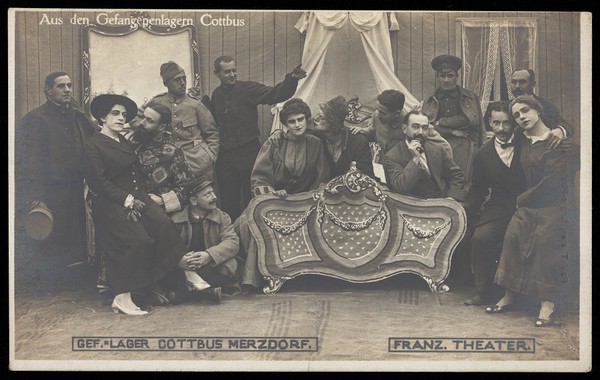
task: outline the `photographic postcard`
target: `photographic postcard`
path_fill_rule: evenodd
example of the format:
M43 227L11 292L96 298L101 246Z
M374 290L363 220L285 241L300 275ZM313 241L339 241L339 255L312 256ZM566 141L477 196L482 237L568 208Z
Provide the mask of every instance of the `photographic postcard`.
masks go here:
M591 13L569 12L324 11L117 9L9 9L9 44L9 264L10 366L11 370L182 371L500 371L583 372L591 370ZM177 63L187 76L188 93L197 98L211 95L222 83L213 62L220 56L232 56L237 64L237 79L276 87L300 64L307 76L300 79L294 96L302 98L316 116L320 104L339 95L352 102L346 122L365 128L372 120L381 91L396 88L405 95L404 112L429 100L442 83L432 67L432 58L446 54L461 58L457 84L477 94L483 113L491 101L512 99L510 74L519 67L534 70L533 92L553 105L571 126L566 137L580 147L580 169L563 206L561 296L555 301L557 325L539 328L534 325L540 310L540 298L520 295L512 311L490 314L481 306L465 305L465 299L476 295L474 279L455 274L456 269L472 270L470 253L459 241L467 236L465 212L455 200L423 200L380 191L381 181L363 182L376 195L353 205L351 181L340 181L318 195L291 194L288 205L279 201L251 202L252 215L275 215L250 222L250 232L258 247L258 269L267 281L255 292L224 295L218 304L207 299L150 308L149 314L136 316L113 313L111 292L106 290L94 241L93 217L87 208L87 254L76 260L46 253L43 238L28 238L17 211L21 189L16 180L29 174L31 160L16 158L16 137L25 115L46 104L45 77L52 72L66 72L72 84L71 97L82 114L91 118L90 103L97 95L109 93L128 96L139 106L168 91L160 67L169 60ZM280 127L279 114L283 102L256 105L261 143ZM59 157L42 143L39 162ZM331 203L339 186L351 189L338 204ZM329 228L317 229L316 213L323 214ZM345 207L360 214L352 220L340 216ZM376 177L384 176L384 168L377 163ZM304 214L295 224L282 224Z

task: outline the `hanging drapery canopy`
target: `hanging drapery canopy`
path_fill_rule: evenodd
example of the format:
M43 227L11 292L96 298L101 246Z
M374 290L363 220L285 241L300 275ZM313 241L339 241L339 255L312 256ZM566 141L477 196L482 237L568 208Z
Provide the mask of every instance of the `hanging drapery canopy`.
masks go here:
M388 89L395 89L404 93L406 98L404 110L408 111L420 103L395 75L389 30L399 30L397 21L393 12L304 12L294 27L306 36L302 58L302 66L308 76L300 82L294 97L302 98L316 111L319 102L341 94L347 97L358 96L363 104L374 103L376 94ZM271 109L274 116L272 130L281 127L278 114L283 104L279 104ZM335 44L330 44L335 37L343 28L349 28L349 33ZM351 43L357 31L363 48L358 48ZM336 54L328 54L328 50L335 50Z

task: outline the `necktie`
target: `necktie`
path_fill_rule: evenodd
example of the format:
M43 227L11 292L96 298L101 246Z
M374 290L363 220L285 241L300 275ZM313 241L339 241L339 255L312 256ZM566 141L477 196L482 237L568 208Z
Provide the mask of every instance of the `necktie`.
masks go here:
M514 147L514 142L510 142L506 143L500 143L500 147L503 149L505 149L509 147Z

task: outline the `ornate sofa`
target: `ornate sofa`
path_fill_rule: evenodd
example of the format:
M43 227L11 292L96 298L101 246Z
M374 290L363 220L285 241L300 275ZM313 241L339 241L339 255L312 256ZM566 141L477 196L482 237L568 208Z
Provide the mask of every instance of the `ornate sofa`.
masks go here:
M401 273L413 273L422 277L428 284L432 292L444 292L449 289L443 282L449 273L452 253L464 235L466 227L466 215L460 204L452 199L422 199L394 193L382 187L374 180L358 171L354 164L347 173L334 179L316 191L290 195L284 200L268 195L257 197L250 204L247 211L249 230L258 252L258 269L269 284L262 290L268 295L278 291L284 282L302 274L316 274L334 277L353 282L369 282L383 279Z

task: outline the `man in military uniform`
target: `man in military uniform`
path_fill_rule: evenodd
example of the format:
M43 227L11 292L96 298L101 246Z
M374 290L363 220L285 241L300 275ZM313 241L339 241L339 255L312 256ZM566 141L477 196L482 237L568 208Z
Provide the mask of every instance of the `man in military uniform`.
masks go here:
M485 140L485 131L479 99L477 95L463 88L457 84L458 78L458 72L461 68L462 62L459 58L448 54L435 57L430 64L436 72L436 77L440 84L435 93L424 101L423 111L428 117L430 122L441 135L451 145L454 161L462 169L465 176L465 183L468 189L471 179L471 167L475 150L481 146Z
M405 101L405 97L403 93L397 90L390 89L384 91L377 96L376 109L373 114L371 120L366 128L355 126L348 127L352 134L360 133L365 135L370 142L376 142L381 149L374 158L374 161L381 164L387 151L404 139L404 133L402 129L403 115L403 108Z
M187 79L184 69L172 60L161 65L160 74L168 91L153 98L149 101L164 105L170 109L172 116L173 138L176 145L182 149L195 177L201 177L210 181L214 177L213 169L219 149L219 134L215 120L207 107L197 98L190 96L187 92Z
M221 286L226 294L237 294L240 290L240 269L237 258L239 250L239 238L235 231L229 216L217 207L217 197L213 188L213 182L195 178L187 184L186 189L189 193L189 199L182 210L174 213L171 217L180 233L181 239L185 242L189 250L193 252L188 261L188 265L203 279L212 287L199 292L186 292L184 286L179 286L172 303L181 303L197 296L219 302L221 298Z

